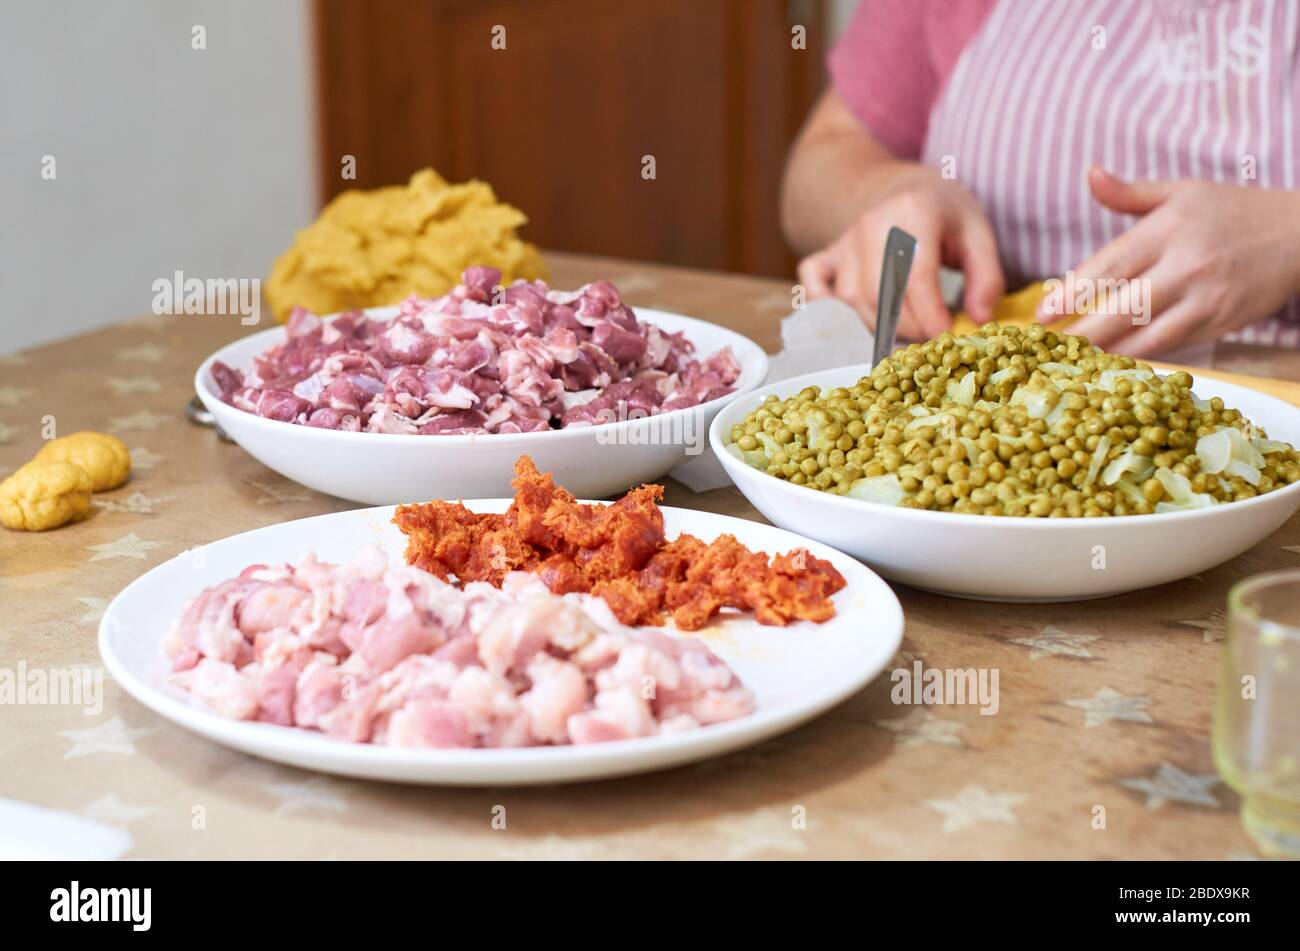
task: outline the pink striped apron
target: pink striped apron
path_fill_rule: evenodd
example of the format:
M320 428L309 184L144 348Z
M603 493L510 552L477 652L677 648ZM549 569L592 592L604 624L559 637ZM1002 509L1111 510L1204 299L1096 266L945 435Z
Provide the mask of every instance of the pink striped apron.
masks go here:
M995 228L1010 287L1065 272L1131 225L1135 219L1108 211L1092 199L1085 180L1087 167L1096 163L1126 179L1198 178L1268 188L1296 189L1300 154L1300 60L1297 56L1300 0L998 0L979 31L964 48L932 109L922 160L935 168L948 167L979 199ZM1293 300L1281 314L1234 333L1232 340L1300 347L1300 300Z

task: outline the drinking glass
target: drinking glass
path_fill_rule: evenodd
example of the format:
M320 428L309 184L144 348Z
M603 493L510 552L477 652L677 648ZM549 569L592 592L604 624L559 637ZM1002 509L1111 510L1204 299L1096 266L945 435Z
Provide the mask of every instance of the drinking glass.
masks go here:
M1229 631L1222 658L1214 725L1214 759L1221 778L1241 796L1241 818L1247 831L1262 850L1270 854L1300 856L1300 569L1260 574L1236 584L1229 593Z

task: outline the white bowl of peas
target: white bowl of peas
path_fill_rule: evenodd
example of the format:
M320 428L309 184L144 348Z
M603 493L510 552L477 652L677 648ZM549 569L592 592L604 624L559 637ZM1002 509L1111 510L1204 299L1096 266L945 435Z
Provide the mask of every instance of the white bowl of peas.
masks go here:
M857 556L890 580L949 595L1004 601L1067 601L1109 596L1178 580L1223 563L1266 539L1300 508L1300 409L1252 389L1183 373L1161 376L1139 360L1102 353L1081 338L1055 334L1038 325L1025 329L988 326L974 336L941 338L901 348L875 368L859 365L822 371L767 385L736 400L717 416L709 430L712 449L737 487L769 521Z

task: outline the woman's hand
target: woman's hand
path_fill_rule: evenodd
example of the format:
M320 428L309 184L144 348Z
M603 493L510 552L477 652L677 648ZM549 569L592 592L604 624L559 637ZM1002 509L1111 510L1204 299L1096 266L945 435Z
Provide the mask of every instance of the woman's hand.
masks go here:
M1150 309L1137 315L1099 299L1095 313L1072 323L1067 332L1085 335L1094 344L1119 353L1144 357L1186 345L1208 342L1268 316L1300 292L1300 193L1188 180L1169 182L1125 182L1095 167L1089 171L1089 186L1099 203L1117 212L1142 216L1138 222L1079 266L1072 276L1076 287L1106 288L1114 280L1126 281ZM1059 319L1060 302L1048 298L1039 314L1043 320Z
M966 274L965 309L977 323L988 322L1005 286L992 229L975 199L958 183L943 179L936 171L920 166L902 167L889 187L880 193L831 245L803 259L797 273L810 298L835 295L855 308L873 330L885 243L891 226L898 226L918 239L900 320L899 334L911 340L937 336L950 326L952 317L944 303L939 284L940 264L962 268Z

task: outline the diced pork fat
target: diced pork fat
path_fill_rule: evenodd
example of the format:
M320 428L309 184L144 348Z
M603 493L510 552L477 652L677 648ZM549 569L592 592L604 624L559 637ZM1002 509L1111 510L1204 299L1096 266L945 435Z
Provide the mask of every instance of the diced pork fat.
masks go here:
M504 747L612 741L680 731L745 715L753 710L753 698L726 664L699 642L679 639L655 629L624 627L601 599L584 594L555 595L534 574L508 574L499 589L481 582L458 588L420 570L388 560L378 549L367 549L348 565L334 567L310 557L294 566L252 565L235 578L207 588L187 605L163 644L173 663L173 682L222 716L317 730L340 740L422 748Z

